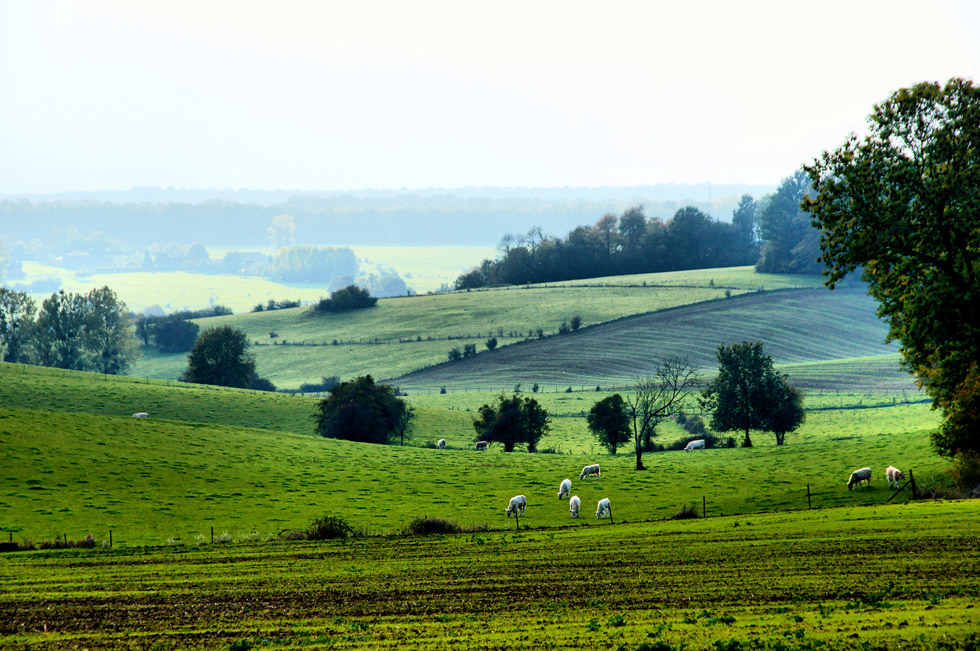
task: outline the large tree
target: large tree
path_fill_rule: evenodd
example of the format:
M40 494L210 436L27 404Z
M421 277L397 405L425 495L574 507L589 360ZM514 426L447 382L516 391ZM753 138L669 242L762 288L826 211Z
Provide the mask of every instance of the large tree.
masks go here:
M484 404L479 410L479 418L474 421L474 427L480 440L503 443L505 452L512 452L517 444L525 443L529 453L535 452L538 442L550 430L550 419L546 410L534 399L529 397L523 398L516 393L510 397L500 395L496 404Z
M645 470L642 460L642 453L656 433L656 427L662 422L672 417L683 408L690 394L701 383L698 367L683 358L672 356L658 362L652 375L636 380L625 399L627 410L632 426L633 440L636 459L636 470Z
M37 359L42 366L50 366L67 369L82 370L88 367L85 345L86 301L85 295L60 291L43 301L35 324L33 342Z
M980 413L959 407L973 402L980 351L980 90L966 79L951 79L945 84L923 83L897 91L873 108L866 137L850 136L838 150L826 152L806 168L814 190L802 202L820 231L820 247L830 289L858 268L879 305L878 314L889 322L889 339L900 342L902 360L947 419L942 435L933 438L941 453L980 452Z
M250 345L246 334L241 330L228 325L208 327L200 335L188 355L188 366L181 378L188 382L242 388L248 388L255 371L255 360L249 352Z
M801 169L782 181L776 192L763 198L760 202L756 212L760 237L763 242L755 270L767 273L806 273L815 274L820 272L818 243L819 233L811 224L811 216L801 206L801 201L811 186L805 170Z
M379 444L385 444L396 435L403 436L406 428L414 416L414 411L401 399L395 395L394 388L388 385L376 384L372 376L366 375L339 384L330 389L330 393L318 404L316 413L317 433L324 437Z
M106 286L91 290L86 296L85 336L86 346L91 353L95 370L105 374L123 374L128 370L137 353L136 343L126 304L119 300L115 292Z
M745 342L718 346L717 357L720 365L718 374L702 391L701 404L703 408L714 412L710 424L717 431L744 431L743 447L752 447L750 430L772 431L776 434L777 445L782 445L787 432L795 430L803 422L805 415L802 404L802 393L787 383L786 376L775 371L770 355L765 355L761 342Z
M631 438L630 417L626 407L626 403L618 393L598 401L591 409L587 416L587 423L590 430L598 439L600 443L608 449L611 454L615 455L619 445L627 443Z
M34 316L36 312L36 304L28 294L0 287L0 360L11 362L26 362L29 357L30 332L34 322Z

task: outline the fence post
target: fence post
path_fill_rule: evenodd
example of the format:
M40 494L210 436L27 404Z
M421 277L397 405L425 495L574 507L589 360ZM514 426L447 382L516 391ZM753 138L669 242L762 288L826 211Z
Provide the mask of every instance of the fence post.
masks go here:
M808 508L812 509L811 493L809 484L807 484L807 492L808 504Z
M211 543L213 546L214 538L214 527L212 526L210 527L211 537Z
M111 548L113 544L113 540L112 531L113 530L109 529L109 547Z
M706 496L703 496L703 500L702 515L703 517L707 517L706 508Z
M910 482L912 487L912 493L914 501L919 499L919 495L917 490L917 486L914 479L914 476L910 468L909 473Z

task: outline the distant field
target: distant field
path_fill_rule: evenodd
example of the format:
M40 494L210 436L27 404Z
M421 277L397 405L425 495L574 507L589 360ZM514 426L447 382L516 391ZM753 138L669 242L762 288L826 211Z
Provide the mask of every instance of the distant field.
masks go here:
M870 369L858 376L882 390L915 389L908 375L898 367L895 344L885 345L886 326L874 316L874 302L861 291L812 289L754 292L725 300L679 306L673 309L629 317L561 336L522 343L467 360L427 368L394 380L404 388L473 387L508 387L516 383L558 386L621 385L649 372L657 361L669 355L684 355L710 373L717 368L716 352L718 345L744 341L761 341L776 364L796 364L840 360L887 355L891 357L869 361ZM808 378L814 379L813 388L831 389L835 368L808 366L796 368L802 387ZM841 388L858 388L852 379L840 374Z
M11 648L298 649L560 649L813 651L897 649L917 651L976 648L976 605L980 595L980 549L976 544L976 501L852 508L626 525L585 517L552 529L312 543L178 546L6 554L0 563L0 645Z
M881 344L886 330L874 315L874 303L859 290L821 291L818 278L759 274L748 267L595 279L589 282L505 288L381 300L375 308L344 314L313 316L306 307L198 320L202 327L227 322L245 330L253 342L259 373L285 389L333 375L346 378L369 373L380 379L397 377L444 362L450 349L472 344L485 353L485 340L494 335L500 348L535 337L539 328L547 335L556 333L561 323L579 315L584 327L699 303L691 312L668 313L653 325L624 323L587 335L582 330L571 340L550 338L474 360L403 378L414 385L500 386L520 381L551 385L622 381L644 371L652 358L664 350L709 359L716 345L704 346L705 339L760 338L767 343L773 334L784 330L783 341L794 339L795 354L777 362L799 362L888 353L896 349ZM175 380L186 366L185 356L149 352L133 366L133 375ZM810 288L816 308L807 306L808 299L781 298L783 293L759 293L760 288ZM519 366L534 359L535 373L527 373ZM880 387L889 391L908 387L891 382ZM773 313L766 301L788 308ZM835 339L837 320L846 327ZM623 332L636 325L635 330L624 339ZM749 292L753 298L733 300ZM806 320L816 317L818 328ZM593 364L593 356L606 357ZM720 300L731 295L733 303ZM643 329L657 327L655 334Z

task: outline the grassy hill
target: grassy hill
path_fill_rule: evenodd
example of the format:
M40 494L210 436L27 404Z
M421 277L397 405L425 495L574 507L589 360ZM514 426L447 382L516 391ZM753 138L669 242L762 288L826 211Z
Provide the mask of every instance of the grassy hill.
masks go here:
M470 343L485 352L484 341L495 335L501 347L535 336L539 328L546 334L555 334L561 324L578 315L586 326L630 316L764 289L819 286L820 278L755 273L750 267L594 279L586 281L441 294L380 300L375 308L340 314L314 316L307 307L198 320L201 327L227 323L244 330L252 340L259 373L284 388L296 388L303 382L319 381L320 377L336 375L344 378L370 373L378 378L391 378L444 361L450 349ZM162 379L176 379L187 365L185 354L165 355L151 349L133 367L133 375Z
M709 372L717 367L715 353L719 344L746 341L761 341L776 363L786 365L793 381L805 388L829 388L836 385L829 376L845 379L837 387L857 386L857 379L863 380L864 388L897 391L915 389L910 377L898 367L897 346L884 344L887 327L874 315L874 302L860 290L787 289L774 292L754 292L721 300L685 305L625 318L586 328L566 335L525 342L468 359L416 371L393 381L404 388L465 387L507 387L519 382L527 386L536 383L552 387L570 386L621 385L650 372L655 363L667 355L683 355ZM812 365L816 362L834 362L838 367ZM842 363L855 374L839 373Z

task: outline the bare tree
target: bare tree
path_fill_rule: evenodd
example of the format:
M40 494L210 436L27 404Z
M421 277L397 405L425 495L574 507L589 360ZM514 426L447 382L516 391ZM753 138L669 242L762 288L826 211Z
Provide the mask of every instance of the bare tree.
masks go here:
M632 423L636 463L636 470L646 470L641 461L644 447L656 434L656 427L662 422L670 418L682 409L690 394L699 388L700 380L699 368L685 358L669 356L657 364L652 375L637 379L626 397L627 410Z

